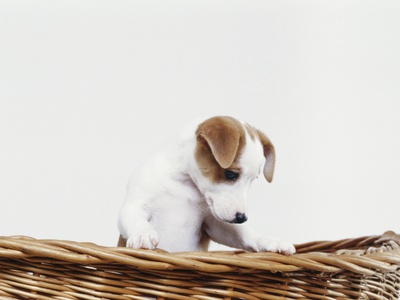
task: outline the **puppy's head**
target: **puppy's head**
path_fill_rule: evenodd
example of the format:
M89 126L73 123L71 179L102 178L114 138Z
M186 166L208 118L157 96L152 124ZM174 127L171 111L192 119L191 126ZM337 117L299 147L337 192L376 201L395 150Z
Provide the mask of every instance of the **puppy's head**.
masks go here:
M195 158L199 171L195 179L197 186L204 196L214 217L221 221L232 223L244 223L247 219L247 193L251 183L262 172L268 182L272 181L275 163L275 152L273 144L263 133L247 124L230 117L215 117L205 121L198 126L196 133L197 142L195 152Z

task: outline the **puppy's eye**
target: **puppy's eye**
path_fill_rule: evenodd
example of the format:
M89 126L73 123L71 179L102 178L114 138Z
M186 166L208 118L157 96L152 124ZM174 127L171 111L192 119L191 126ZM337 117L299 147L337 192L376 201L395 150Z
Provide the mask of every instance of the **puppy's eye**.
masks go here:
M229 181L236 181L238 179L239 175L239 173L229 170L225 170L225 178Z

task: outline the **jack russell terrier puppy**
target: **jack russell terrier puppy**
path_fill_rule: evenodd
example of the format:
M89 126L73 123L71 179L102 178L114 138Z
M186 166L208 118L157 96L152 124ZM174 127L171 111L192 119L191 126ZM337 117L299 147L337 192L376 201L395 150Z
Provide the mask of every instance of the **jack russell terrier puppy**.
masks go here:
M265 251L293 254L296 248L290 243L266 237L251 230L244 223L247 219L247 193L252 181L262 172L268 182L272 181L275 162L275 152L273 144L263 133L249 125L231 117L214 117L188 128L176 141L155 155L135 173L129 183L127 196L119 215L119 225L120 235L118 246L152 249L160 248L170 252L195 251L206 251L210 240L235 248L258 252Z

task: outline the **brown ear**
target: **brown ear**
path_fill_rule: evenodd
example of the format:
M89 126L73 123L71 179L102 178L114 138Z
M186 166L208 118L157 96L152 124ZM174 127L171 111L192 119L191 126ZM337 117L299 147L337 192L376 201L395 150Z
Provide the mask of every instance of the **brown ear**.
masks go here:
M275 149L272 143L269 139L265 134L258 130L257 131L257 132L264 150L265 163L263 172L265 177L268 182L272 182L274 173L276 156L275 153Z
M197 137L205 140L208 144L215 159L221 167L225 169L232 165L238 151L241 134L236 120L229 117L215 117L210 119L209 119L199 125L197 132Z

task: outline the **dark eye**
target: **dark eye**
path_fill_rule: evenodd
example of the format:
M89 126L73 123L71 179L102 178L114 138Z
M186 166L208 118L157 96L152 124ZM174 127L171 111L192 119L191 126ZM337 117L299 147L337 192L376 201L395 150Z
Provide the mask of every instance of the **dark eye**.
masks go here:
M239 175L239 173L229 170L225 170L225 178L229 181L236 181L238 179Z

